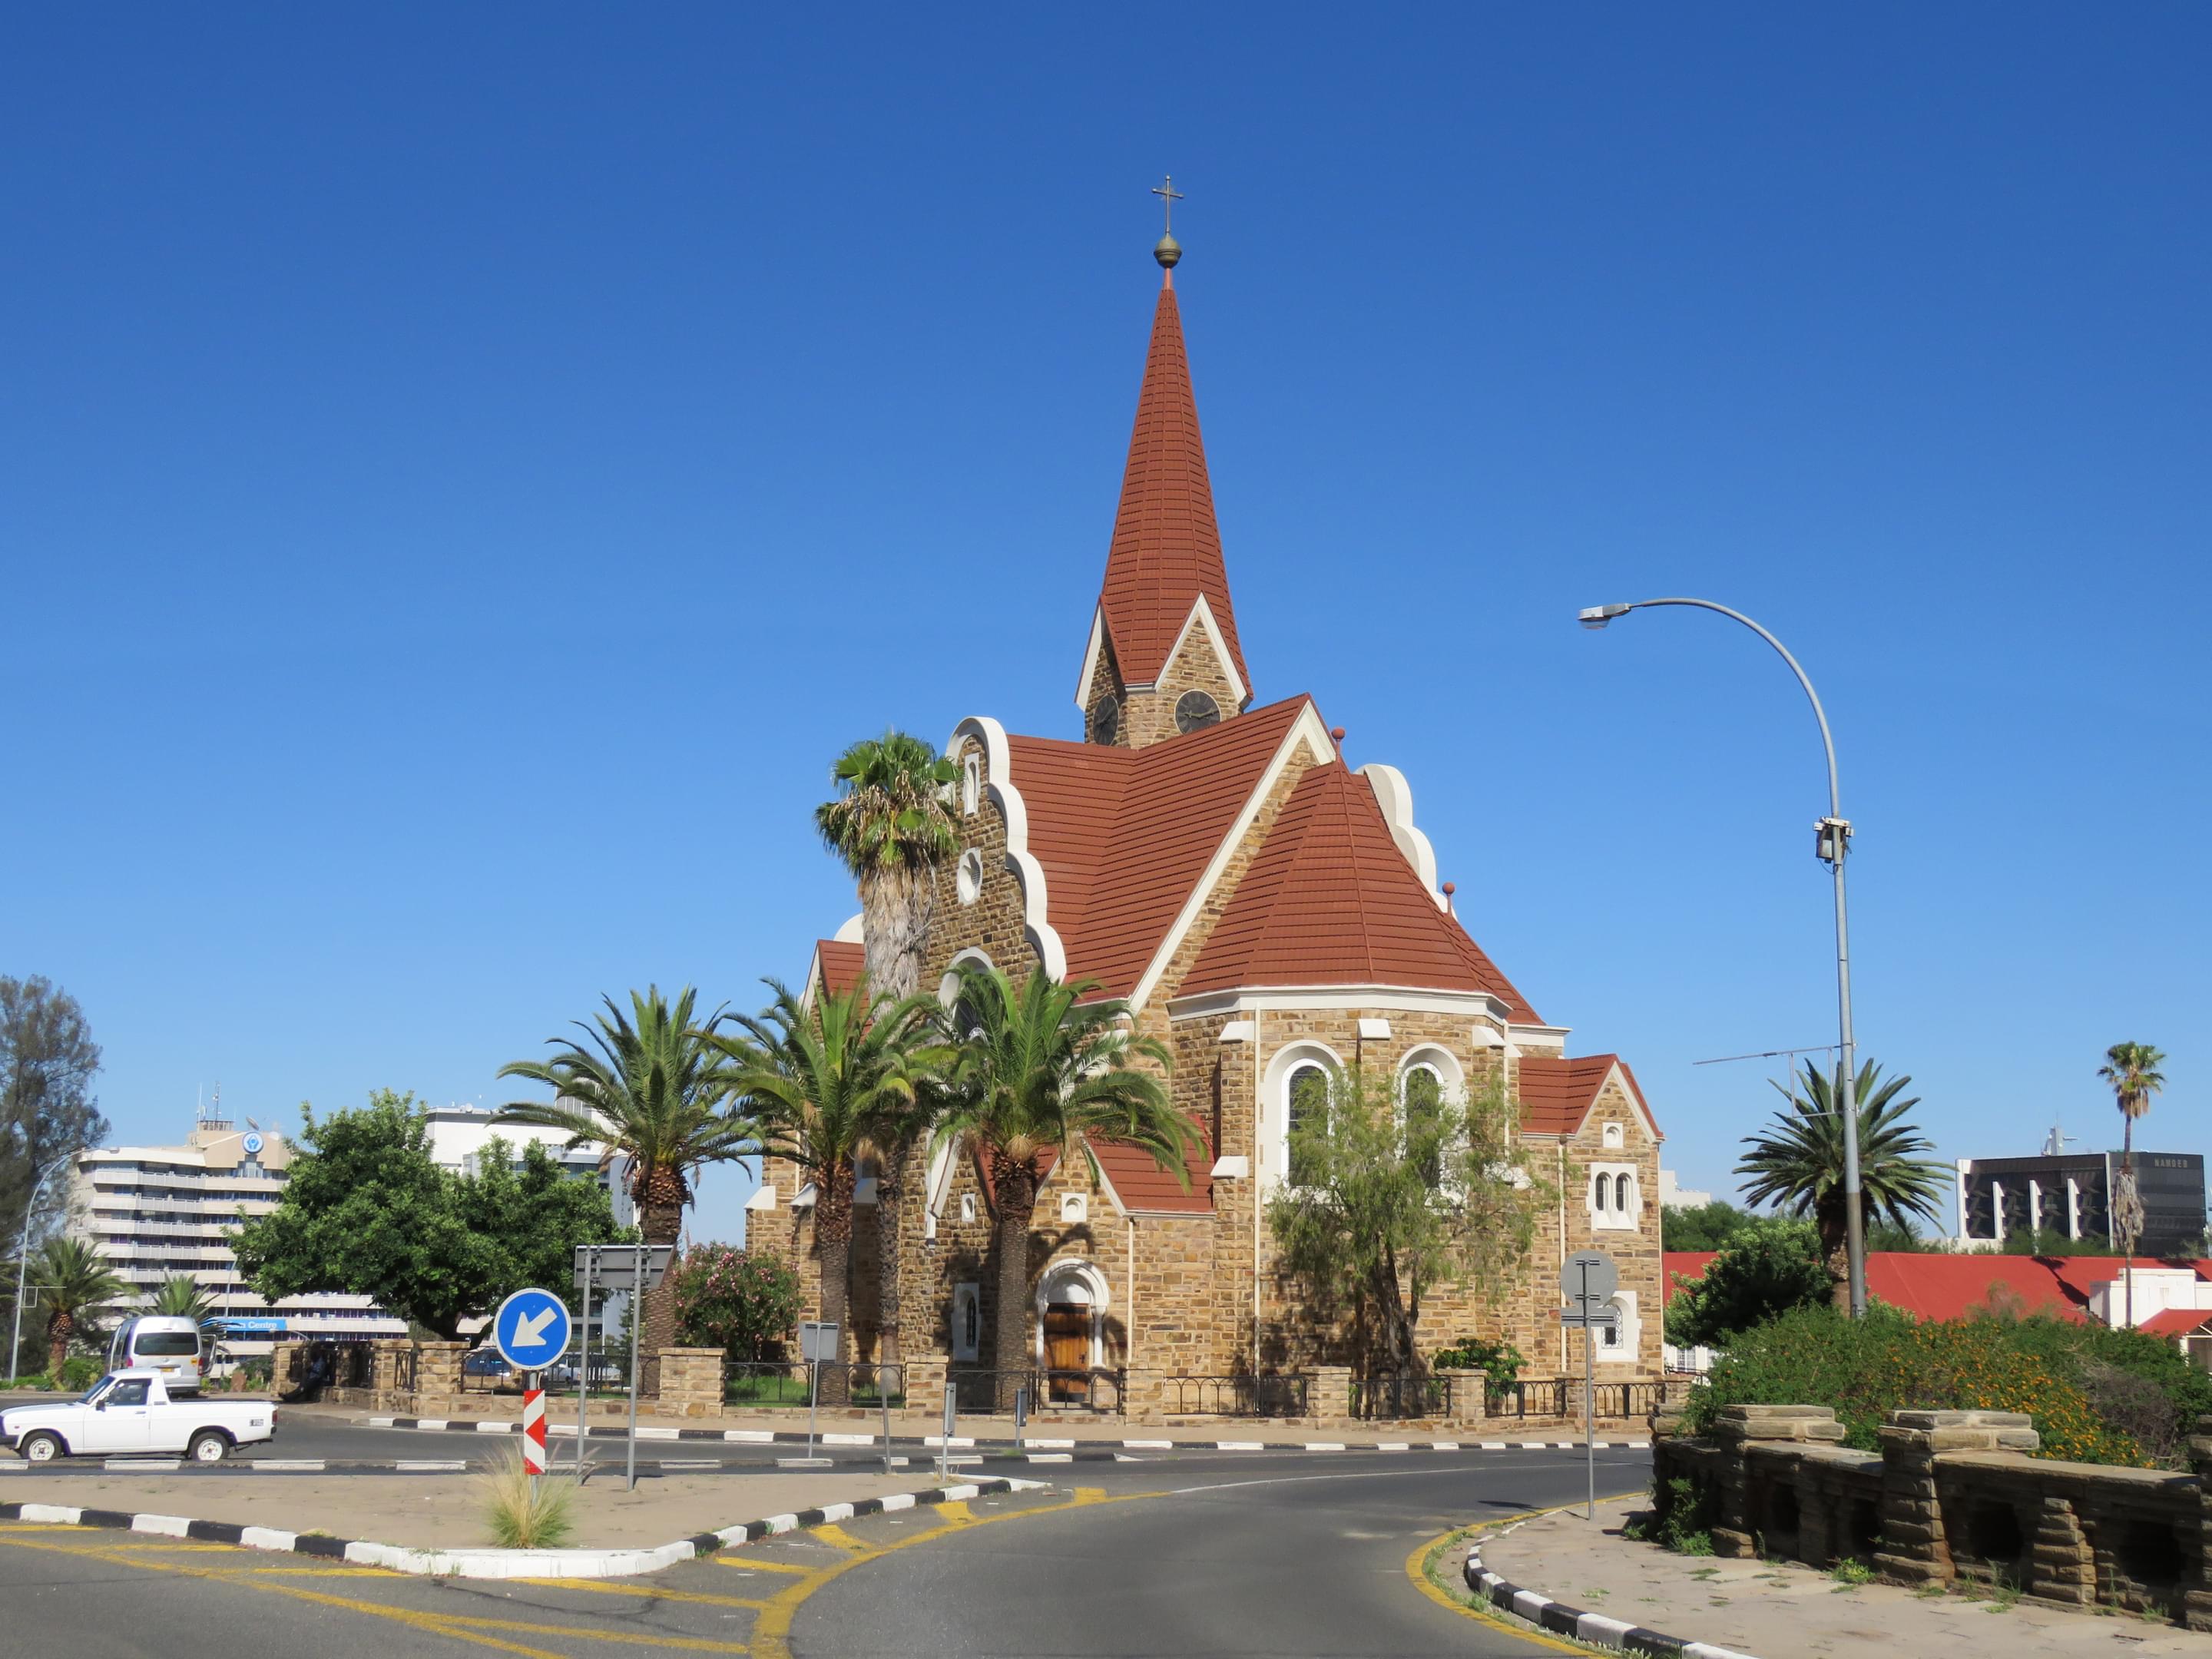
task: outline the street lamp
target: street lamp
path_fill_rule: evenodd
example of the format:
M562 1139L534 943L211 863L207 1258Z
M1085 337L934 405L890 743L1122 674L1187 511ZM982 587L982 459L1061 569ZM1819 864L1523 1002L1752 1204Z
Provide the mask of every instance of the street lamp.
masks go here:
M19 1264L9 1359L10 1380L20 1371L20 1340L27 1263L27 1237L34 1216L37 1200L46 1181L68 1160L63 1157L50 1164L45 1171L37 1175L26 1201L26 1214L19 1238L18 1259Z
M1864 1237L1861 1204L1861 1176L1844 869L1852 829L1841 812L1835 749L1824 709L1810 680L1795 658L1770 631L1742 613L1710 600L1675 597L1589 607L1577 613L1583 627L1596 631L1632 610L1661 606L1687 606L1717 612L1744 625L1764 639L1787 664L1805 692L1817 720L1826 755L1830 796L1830 813L1816 823L1816 856L1829 866L1833 878L1841 1073L1841 1104L1844 1151L1844 1196L1850 1304L1853 1318L1863 1316L1866 1306Z

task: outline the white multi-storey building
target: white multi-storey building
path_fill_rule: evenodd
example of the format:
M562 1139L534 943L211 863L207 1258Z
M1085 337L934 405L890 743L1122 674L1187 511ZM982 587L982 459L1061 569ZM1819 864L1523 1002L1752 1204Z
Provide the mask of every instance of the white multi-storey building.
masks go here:
M494 1110L481 1106L453 1104L427 1111L431 1158L441 1167L465 1174L476 1173L488 1143L496 1137L506 1144L512 1161L519 1167L525 1143L541 1143L556 1161L575 1177L591 1180L609 1194L615 1221L623 1227L635 1224L635 1206L629 1190L629 1159L594 1142L569 1149L564 1132L547 1127L497 1121Z
M75 1162L68 1232L91 1243L114 1272L132 1287L134 1304L143 1305L163 1279L187 1274L201 1284L216 1317L256 1322L234 1346L251 1352L256 1337L273 1337L276 1328L258 1322L280 1320L288 1336L362 1339L405 1334L405 1325L364 1297L321 1293L301 1295L272 1304L252 1290L240 1273L228 1236L241 1214L251 1219L270 1212L282 1194L294 1152L283 1137L204 1119L180 1146L114 1147L84 1152Z

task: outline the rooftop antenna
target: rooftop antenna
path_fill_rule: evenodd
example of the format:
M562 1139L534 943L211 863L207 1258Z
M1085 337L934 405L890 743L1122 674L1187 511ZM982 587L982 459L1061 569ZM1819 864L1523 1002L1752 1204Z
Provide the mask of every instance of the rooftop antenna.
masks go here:
M2061 1123L2055 1116L2052 1128L2043 1146L2041 1155L2048 1157L2064 1157L2066 1145L2071 1142L2078 1142L2079 1137L2069 1137L2063 1134Z

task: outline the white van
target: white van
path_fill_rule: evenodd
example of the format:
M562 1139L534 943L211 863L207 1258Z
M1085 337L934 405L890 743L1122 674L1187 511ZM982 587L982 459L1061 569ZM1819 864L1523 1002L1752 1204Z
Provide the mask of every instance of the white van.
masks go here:
M187 1316L147 1315L129 1318L118 1328L112 1341L107 1363L109 1370L150 1370L160 1372L170 1395L198 1393L200 1384L199 1362L204 1344L197 1322Z

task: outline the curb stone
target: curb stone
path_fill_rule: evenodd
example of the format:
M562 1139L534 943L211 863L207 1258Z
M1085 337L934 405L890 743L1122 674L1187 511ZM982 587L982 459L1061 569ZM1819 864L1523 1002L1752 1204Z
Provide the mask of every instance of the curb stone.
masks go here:
M1534 1591L1513 1584L1481 1566L1481 1540L1471 1541L1462 1571L1468 1589L1499 1609L1553 1633L1631 1653L1687 1659L1757 1659L1739 1651L1655 1632L1619 1619L1577 1608ZM1494 1535L1502 1536L1523 1523L1516 1522Z
M428 1550L178 1516L38 1504L0 1503L0 1520L120 1530L339 1560L421 1576L494 1579L545 1577L615 1577L647 1573L775 1534L872 1515L969 1499L983 1494L1040 1489L1046 1482L1001 1478L809 1509L691 1535L653 1548L534 1550L491 1548Z

